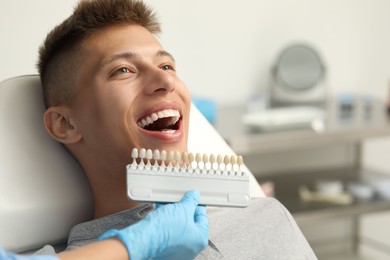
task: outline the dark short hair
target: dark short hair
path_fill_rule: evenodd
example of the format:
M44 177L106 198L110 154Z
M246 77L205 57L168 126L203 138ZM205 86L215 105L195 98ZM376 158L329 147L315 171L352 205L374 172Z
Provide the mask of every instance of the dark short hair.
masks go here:
M160 32L160 25L156 16L152 9L139 0L85 0L78 3L74 10L73 14L49 32L43 44L39 50L39 58L37 66L40 75L43 92L43 96L46 107L54 106L64 104L71 104L77 93L74 84L76 72L80 63L82 62L82 44L85 39L94 34L109 26L117 24L134 24L139 25L147 29L151 33L156 34Z

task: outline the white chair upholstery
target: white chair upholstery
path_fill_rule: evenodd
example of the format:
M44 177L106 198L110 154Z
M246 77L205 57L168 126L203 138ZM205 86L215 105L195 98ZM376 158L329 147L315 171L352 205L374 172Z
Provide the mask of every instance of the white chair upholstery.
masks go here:
M1 139L0 158L0 194L0 244L9 250L20 251L38 247L46 243L59 243L65 240L72 225L88 219L92 216L92 198L87 180L81 168L60 144L50 138L44 129L42 117L44 110L39 77L35 75L13 78L0 83L0 135Z
M9 250L18 252L38 248L46 244L65 243L71 227L77 223L91 219L93 206L91 192L86 178L81 168L71 155L58 143L50 138L44 128L42 118L44 108L39 77L35 75L27 75L9 79L0 83L0 208L0 244ZM189 150L195 152L234 153L216 131L193 105L191 114ZM252 175L251 192L253 196L263 196L262 190Z

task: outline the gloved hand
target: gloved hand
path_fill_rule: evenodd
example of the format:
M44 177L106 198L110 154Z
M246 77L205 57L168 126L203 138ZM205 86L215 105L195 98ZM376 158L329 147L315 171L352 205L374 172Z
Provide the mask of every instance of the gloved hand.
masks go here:
M147 259L193 259L204 248L208 245L208 218L205 206L198 206L200 196L198 191L188 191L179 203L166 204L158 204L157 209L150 213L141 221L122 230L110 230L106 232L98 238L100 240L117 235L125 245L132 260Z

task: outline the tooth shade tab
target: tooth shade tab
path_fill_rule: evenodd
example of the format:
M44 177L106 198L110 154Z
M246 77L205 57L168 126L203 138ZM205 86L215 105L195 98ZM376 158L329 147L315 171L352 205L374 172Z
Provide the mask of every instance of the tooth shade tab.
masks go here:
M211 163L215 163L216 162L216 158L214 154L211 154L210 157L210 161Z
M151 160L153 158L153 154L151 149L147 149L146 152L146 158L147 160Z
M132 153L132 158L134 159L138 158L138 149L137 148L133 148Z
M146 149L142 148L140 151L139 156L142 160L143 159L146 157Z
M131 156L133 159L132 166L134 167L138 166L137 165L136 159L138 158L138 149L134 148L133 149L131 155Z
M170 172L178 174L181 173L192 174L190 173L199 174L206 174L230 176L246 176L245 172L242 170L243 160L242 156L231 155L211 154L191 153L175 151L155 150L140 148L142 149L133 148L131 155L133 159L132 167L143 167L147 170L150 170L156 172Z
M158 160L160 159L160 152L157 148L155 151L154 149L153 158L153 159Z

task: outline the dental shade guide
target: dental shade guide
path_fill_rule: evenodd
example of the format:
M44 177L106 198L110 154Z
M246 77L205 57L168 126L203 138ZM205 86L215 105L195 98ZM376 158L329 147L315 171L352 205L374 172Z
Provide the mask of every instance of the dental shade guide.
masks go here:
M235 207L246 207L250 204L249 179L248 173L242 170L243 161L241 156L230 156L199 154L174 152L162 150L138 149L134 148L132 152L133 161L126 166L127 182L127 195L129 199L142 202L176 202L180 201L186 192L192 189L197 189L200 193L200 205Z

